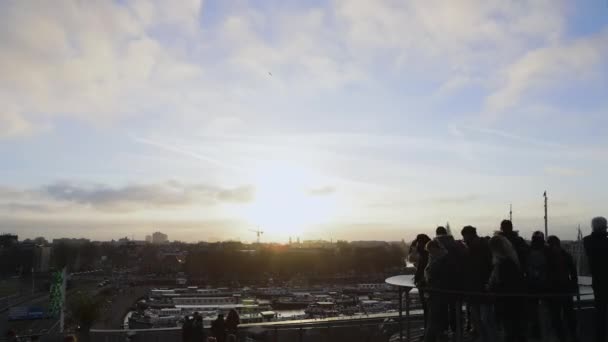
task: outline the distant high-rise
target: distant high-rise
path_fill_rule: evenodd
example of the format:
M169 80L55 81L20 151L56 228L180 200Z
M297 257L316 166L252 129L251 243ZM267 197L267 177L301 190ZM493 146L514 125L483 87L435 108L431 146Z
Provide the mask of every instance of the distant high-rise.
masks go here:
M160 232L156 232L152 234L152 243L156 244L160 244L167 243L168 241L168 237L167 235Z
M152 236L150 235L146 235L145 237L145 241L148 243L152 243Z

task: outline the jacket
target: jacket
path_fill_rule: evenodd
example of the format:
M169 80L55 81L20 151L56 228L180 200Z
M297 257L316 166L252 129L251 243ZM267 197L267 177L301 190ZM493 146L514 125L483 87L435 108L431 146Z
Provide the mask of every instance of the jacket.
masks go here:
M526 263L530 248L523 238L519 236L517 232L514 231L509 233L500 232L499 234L505 237L509 240L516 252L519 260L520 265L525 265Z
M450 278L450 280L447 284L447 288L451 290L464 290L466 281L462 276L465 272L467 257L467 253L466 246L461 241L457 241L450 235L444 235L436 237L436 239L447 251L447 257L445 263L447 264L446 273L446 277Z
M564 250L560 250L559 252L549 254L548 271L548 279L550 287L549 290L556 293L576 293L578 290L578 273L572 256Z
M492 254L487 239L481 238L474 239L474 241L467 245L467 259L466 286L467 290L477 292L484 291L485 288L488 282L493 268L492 263Z
M524 280L523 273L520 268L519 265L509 258L504 258L495 263L488 285L489 292L502 293L522 293L524 289Z
M588 260L592 277L592 285L595 292L601 291L608 292L608 235L605 233L599 233L595 232L583 238L584 247Z

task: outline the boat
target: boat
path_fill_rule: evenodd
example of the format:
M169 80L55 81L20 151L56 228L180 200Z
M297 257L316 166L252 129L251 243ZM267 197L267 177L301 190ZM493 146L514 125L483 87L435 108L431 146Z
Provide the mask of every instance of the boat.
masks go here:
M336 307L336 304L333 302L317 302L309 305L305 310L306 314L311 317L332 317L339 316L340 312Z

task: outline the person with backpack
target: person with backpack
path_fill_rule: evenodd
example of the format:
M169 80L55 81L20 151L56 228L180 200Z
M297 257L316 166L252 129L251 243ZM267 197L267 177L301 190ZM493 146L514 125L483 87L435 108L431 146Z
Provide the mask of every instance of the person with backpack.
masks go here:
M489 241L489 245L493 258L493 269L488 282L488 291L497 295L495 299L495 308L498 317L503 326L505 335L504 342L523 342L527 341L523 328L523 316L521 313L524 301L522 297L512 295L522 293L525 286L523 273L515 250L507 238L501 235L495 235Z
M500 231L498 234L505 237L509 241L516 252L520 265L525 265L529 250L529 247L523 238L519 236L518 232L513 230L513 223L509 220L503 220L500 225Z

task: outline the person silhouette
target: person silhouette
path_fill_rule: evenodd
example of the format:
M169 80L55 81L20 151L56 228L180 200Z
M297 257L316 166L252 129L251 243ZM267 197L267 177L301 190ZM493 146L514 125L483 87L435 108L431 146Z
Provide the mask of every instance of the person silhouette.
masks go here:
M193 326L193 320L190 316L185 316L183 325L182 326L182 341L185 342L191 342L192 340Z
M562 248L560 239L556 236L551 235L547 239L549 249L548 272L549 290L553 293L566 296L561 296L548 299L552 325L556 335L560 341L566 342L568 336L564 328L564 322L568 326L570 335L570 341L577 341L577 328L576 315L574 311L573 295L578 293L578 273L572 255Z
M489 246L493 256L493 262L494 266L488 284L488 290L499 295L496 298L495 305L497 316L503 324L505 335L504 342L520 342L527 341L523 329L523 318L521 313L524 302L523 298L511 295L521 293L525 286L524 281L524 276L515 250L507 238L501 235L495 235L489 241Z
M483 293L489 278L492 271L492 254L489 245L489 239L480 237L477 233L476 227L471 226L466 226L460 231L467 248L466 264L465 273L462 275L466 278L465 285L465 289L472 292ZM481 342L490 342L496 339L494 335L495 323L493 318L494 314L492 309L491 302L482 296L472 296L467 299L467 304L470 309L470 321L473 329L473 335L479 335Z
M230 334L236 335L237 333L239 323L240 325L240 320L238 312L234 309L231 309L228 314L226 318L225 324L227 333Z
M212 322L211 331L213 335L217 340L219 342L224 342L226 338L226 326L223 314L218 314L217 319Z
M426 250L426 245L431 240L429 236L425 234L419 234L410 246L410 252L408 256L409 261L414 263L416 269L414 277L414 283L418 288L419 298L423 311L424 328L427 326L427 318L428 314L426 296L424 291L425 283L425 270L428 264L429 258L428 252Z
M438 341L442 338L442 334L447 326L446 316L448 308L448 302L445 294L438 292L449 288L449 266L447 258L448 252L435 238L426 244L426 250L429 256L429 261L425 271L425 283L428 288L433 289L430 291L426 291L428 316L424 336L424 342L434 342Z
M499 235L501 235L508 239L512 246L516 251L519 262L522 266L526 264L529 250L529 246L528 246L523 238L519 236L518 232L514 231L512 222L509 220L503 220L500 225L500 230Z
M608 221L603 217L596 217L591 220L592 233L583 239L583 244L590 268L592 279L592 286L594 294L595 318L595 341L600 342L606 342L606 322L608 310L608 268L606 263L608 260Z

